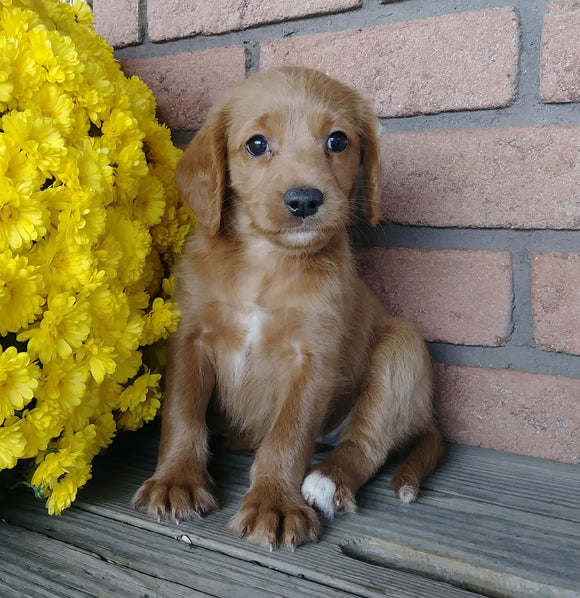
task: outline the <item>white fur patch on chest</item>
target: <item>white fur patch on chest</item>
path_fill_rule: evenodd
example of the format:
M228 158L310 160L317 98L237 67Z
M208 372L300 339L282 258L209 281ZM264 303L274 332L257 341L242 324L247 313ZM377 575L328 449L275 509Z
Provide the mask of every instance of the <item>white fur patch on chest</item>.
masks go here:
M266 322L270 317L268 313L255 304L249 303L244 305L244 310L239 312L238 317L238 322L240 327L245 333L245 339L241 348L233 353L231 357L231 379L234 384L240 381L243 376L253 352L259 347L263 336L264 327Z

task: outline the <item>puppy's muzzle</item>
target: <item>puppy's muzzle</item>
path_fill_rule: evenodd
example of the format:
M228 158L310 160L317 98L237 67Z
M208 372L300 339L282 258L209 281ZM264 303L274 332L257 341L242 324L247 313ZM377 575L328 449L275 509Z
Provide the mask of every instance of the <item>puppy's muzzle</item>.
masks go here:
M283 196L284 204L290 213L297 218L305 219L317 213L323 202L323 194L317 187L292 187L287 190Z

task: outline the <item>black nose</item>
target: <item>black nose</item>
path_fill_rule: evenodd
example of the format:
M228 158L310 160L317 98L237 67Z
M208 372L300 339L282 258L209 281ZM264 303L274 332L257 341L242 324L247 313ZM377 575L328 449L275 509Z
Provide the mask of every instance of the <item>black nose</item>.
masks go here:
M318 188L312 187L292 187L285 192L284 197L284 204L291 214L296 217L304 219L317 213L323 202L323 194Z

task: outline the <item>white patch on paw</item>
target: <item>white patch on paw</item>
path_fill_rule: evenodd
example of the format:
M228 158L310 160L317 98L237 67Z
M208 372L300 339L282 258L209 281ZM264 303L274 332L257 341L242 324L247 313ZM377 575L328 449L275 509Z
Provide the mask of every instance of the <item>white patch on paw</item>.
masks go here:
M301 493L306 502L311 506L321 511L326 518L333 518L336 508L335 500L336 486L333 481L315 471L306 476L301 488Z
M404 485L399 489L398 496L401 503L407 505L413 502L417 499L417 490L414 486L408 485Z

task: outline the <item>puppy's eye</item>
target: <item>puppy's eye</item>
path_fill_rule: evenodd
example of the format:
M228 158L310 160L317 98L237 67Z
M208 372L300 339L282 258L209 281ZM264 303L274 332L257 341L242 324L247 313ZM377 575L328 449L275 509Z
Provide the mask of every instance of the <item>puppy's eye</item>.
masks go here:
M246 150L251 156L256 157L260 156L266 153L269 149L269 145L267 139L262 135L256 135L248 140L246 144Z
M327 140L327 146L330 151L336 153L341 153L345 151L348 145L348 140L347 136L344 132L340 131L335 132L331 133Z

